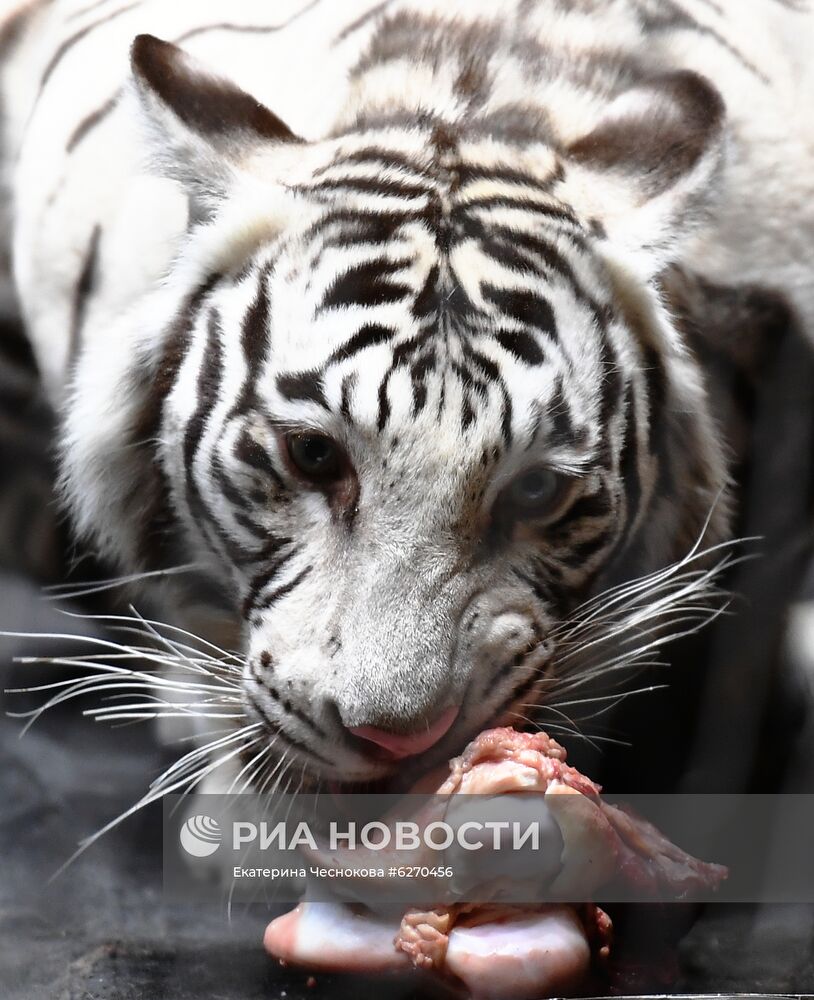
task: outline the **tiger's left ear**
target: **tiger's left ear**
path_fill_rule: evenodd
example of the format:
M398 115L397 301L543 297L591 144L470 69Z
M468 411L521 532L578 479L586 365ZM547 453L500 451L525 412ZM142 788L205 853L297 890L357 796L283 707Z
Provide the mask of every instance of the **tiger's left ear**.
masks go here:
M612 101L591 132L570 144L565 152L566 175L563 192L578 211L582 210L600 222L610 242L646 261L649 254L654 271L668 263L680 242L702 219L715 185L715 177L722 162L726 144L725 107L719 92L706 80L693 72L679 71L655 77L622 93Z
M195 214L206 216L225 195L242 163L248 155L262 145L292 144L302 142L274 113L232 82L215 74L177 46L149 35L138 35L131 48L132 74L148 136L149 152L153 166L163 175L182 183L190 194Z

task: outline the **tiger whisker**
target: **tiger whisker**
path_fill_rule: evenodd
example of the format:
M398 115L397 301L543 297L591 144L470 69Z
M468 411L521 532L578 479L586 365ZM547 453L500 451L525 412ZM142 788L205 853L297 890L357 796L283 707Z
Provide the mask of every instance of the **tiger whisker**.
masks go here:
M188 659L170 639L158 632L156 628L139 615L134 606L130 604L130 610L150 636L173 655L177 657L185 663L189 663Z
M168 702L160 699L129 703L125 705L107 706L83 710L83 716L91 718L102 718L111 712L140 712L148 710L168 709L174 712L203 715L214 712L234 711L235 705L227 706L210 702L190 702L182 703ZM244 717L246 713L239 713L235 716L234 713L228 717Z
M761 540L756 536L751 536L725 540L702 550L701 546L712 516L711 511L698 538L686 555L666 566L632 580L627 580L613 586L588 599L575 609L575 615L597 605L608 606L615 597L644 589L683 570L700 560L706 559L720 551L728 553L736 547Z
M686 614L682 613L635 633L637 639L655 635L657 637L642 646L635 646L636 654L667 645L676 639L695 634L721 616L727 614L728 604L715 610L710 615L701 617L694 613ZM690 626L680 631L671 631L677 626L686 625ZM665 624L671 629L669 633L664 631ZM626 650L620 657L628 655Z
M263 757L272 751L275 740L272 740L264 745L241 769L231 783L226 794L231 794L236 786L247 772L258 769L258 761L262 762ZM251 780L251 773L248 779L243 785L240 794L244 793Z
M234 732L233 726L230 728L222 728L214 730L209 730L202 732L197 732L177 737L172 742L177 744L181 744L193 742L200 742L201 739L206 739L210 737L218 736Z
M629 671L623 668L613 668L605 672L603 662L597 665L593 674L586 678L579 675L567 679L561 683L557 683L553 688L553 693L558 696L566 695L583 688L600 677L604 677L608 674L616 674L616 677L607 679L607 686L614 690L622 684L628 682L632 674L638 673L646 669L657 669L666 667L665 661L658 659L638 659L628 665Z
M193 765L200 759L213 752L240 740L248 733L254 734L262 727L262 723L254 723L236 731L194 749L172 764L157 778L151 784L151 788L158 787L163 783L174 779L178 772L188 768Z
M640 669L644 666L639 661L639 657L676 640L695 634L708 624L706 620L699 623L696 619L690 618L692 625L680 632L661 635L657 638L629 653L622 653L586 671L580 671L579 675L573 678L570 689L575 689L590 683L598 677L614 672L627 672L633 669Z
M158 652L155 646L126 646L130 653L120 655L120 659L145 660L161 664L174 670L178 669L232 685L236 688L240 686L242 671L235 666L208 658L197 658L188 654L181 656ZM110 656L96 656L102 662L117 658ZM130 631L124 627L113 629L122 633Z
M64 702L95 690L91 685L82 685L56 696L43 705L29 712L17 713L8 713L11 717L22 718L27 718L28 721L19 734L21 739L38 720L44 712ZM242 713L239 717L243 717L246 713ZM171 707L171 702L166 704Z
M582 703L595 702L607 702L603 706L589 714L580 716L578 722L583 723L592 721L605 715L612 711L620 704L634 696L668 689L669 685L663 684L661 685L651 685L633 690L618 692L594 699L584 699ZM565 703L561 702L558 704L569 704L576 705L582 702L574 701ZM544 710L549 706L543 706Z
M57 584L45 587L44 592L50 596L46 599L55 601L60 600L73 600L83 597L93 595L144 581L186 573L200 569L200 564L190 563L167 569L137 573L124 576L114 577L86 584Z
M155 649L150 647L127 646L120 649L126 650L118 653L86 653L60 657L44 656L36 657L32 656L18 657L16 662L29 664L38 663L52 663L58 658L64 665L92 663L103 664L113 661L140 661L150 654L155 655ZM210 660L196 660L186 657L184 662L193 664L204 672L218 677L219 680L223 679L218 662ZM165 656L161 661L172 665L175 661ZM234 677L238 676L237 672L233 672Z
M178 626L172 624L138 616L103 614L82 614L62 609L60 613L67 617L98 622L126 622L132 625L147 624L193 639L196 643L220 653L223 658L242 663L244 659L234 652L230 652L203 638ZM195 647L189 647L195 649L201 655L206 655L203 650L199 650Z
M239 698L229 693L232 689L223 689L211 685L191 684L187 682L176 682L163 677L154 678L152 675L99 665L91 665L99 673L89 677L40 686L45 689L58 689L57 693L40 706L29 711L8 714L13 717L30 719L19 735L23 736L44 712L67 701L85 694L120 689L133 691L138 690L153 690L157 688L168 691L206 693L226 698L228 704L240 704ZM18 693L24 693L28 689L18 689Z
M664 661L656 657L650 658L638 657L626 664L618 664L606 670L607 660L601 660L593 666L587 676L580 674L575 674L561 678L553 678L552 693L559 696L581 689L606 674L621 674L620 678L613 680L614 686L625 682L633 675L647 669L663 669L666 665Z
M290 751L287 747L283 754L279 759L276 765L270 772L264 781L262 786L258 790L258 794L264 795L269 785L282 766L283 769L276 780L273 789L269 794L269 798L273 797L277 789L289 766L293 763L293 759L283 766L289 755Z
M79 679L70 678L59 681L27 687L7 689L7 693L37 693L50 690L63 689L79 684L86 684L91 687L96 684L100 684L112 676L121 680L119 686L131 686L135 689L142 688L158 688L170 690L207 692L239 699L238 688L220 686L164 677L125 669L113 670L107 665L90 663L83 664L79 661L70 661L70 666L83 665L99 673ZM30 713L20 713L23 717Z
M180 792L179 798L172 808L171 813L174 814L181 806L186 798L190 793L207 775L203 774L192 782L184 787ZM238 748L237 753L232 756L237 756L244 753L252 747L261 742L265 742L265 734L262 732Z
M132 721L148 721L171 718L187 718L191 717L222 720L227 719L240 719L245 717L243 713L225 713L190 711L165 711L161 712L154 711L132 714L121 714L113 712L98 717L97 721L111 722L123 719L128 719Z
M607 621L613 621L638 608L647 608L654 605L656 597L660 604L669 603L691 593L708 600L725 593L712 583L713 576L727 568L730 563L721 563L716 569L714 574L708 571L692 571L661 582L658 586L643 590L634 597L629 597L615 606L599 609L591 615L585 618L571 617L562 629L558 630L555 634L570 638L589 628L594 628Z
M751 556L743 556L738 559L726 559L707 571L693 571L685 577L680 575L670 580L661 581L658 587L643 588L635 598L629 597L624 600L617 599L614 611L609 605L599 608L587 617L579 618L575 613L561 629L554 632L554 636L561 635L567 638L572 638L589 627L596 627L606 621L610 621L622 616L628 611L638 608L646 609L654 603L651 597L655 594L661 594L657 606L668 604L689 594L694 594L709 599L716 596L726 596L724 592L712 584L713 579L725 570Z
M129 645L125 647L131 650L135 658L164 657L167 663L178 665L188 665L195 672L206 672L211 673L217 671L237 676L238 672L229 665L206 655L202 656L195 649L177 643L175 650L162 652L154 645L141 646L137 645ZM108 627L108 631L118 636L136 636L143 641L145 637L143 632L131 626L117 625Z
M156 663L161 666L182 666L187 662L183 659L173 660L155 653L136 651L132 648L110 640L94 637L49 633L34 633L0 632L0 636L15 638L27 638L56 639L81 643L118 653L129 652L141 659ZM19 657L14 661L22 664L31 663L63 663L77 658L61 657ZM233 675L237 677L237 671L232 671ZM213 678L220 680L216 675L212 674Z
M254 788L256 779L259 773L261 773L266 762L265 758L273 750L273 742L268 745L267 749L258 754L257 766L247 776L240 790L240 794L247 792L250 788Z
M694 606L668 607L662 616L648 609L643 609L643 616L624 623L616 630L585 643L565 653L559 660L560 665L568 664L571 659L583 657L587 651L610 642L622 639L628 643L656 634L663 640L661 644L669 643L676 633L665 634L665 629L691 622L697 623L699 628L726 613L727 605L718 609L701 609Z
M586 742L599 752L600 748L591 737L579 730L574 722L571 727L555 724L546 727L547 730L557 731L575 738L579 738ZM537 721L516 711L511 713L526 723L535 727L538 732L543 732L543 727Z
M604 744L628 748L632 746L630 742L625 740L600 734L593 733L589 736L579 731L570 730L568 727L553 723L546 722L542 730L548 733L555 733L567 737L575 738L590 743L597 752L602 753L603 747L597 744Z
M245 749L242 742L237 747L220 756L195 772L169 784L163 783L161 779L151 785L150 790L135 803L89 837L82 840L78 848L57 870L48 881L51 882L55 879L100 838L137 812L180 788L191 788L197 786L203 778L228 762ZM262 725L258 723L244 728L237 734L245 740L247 736L252 734Z
M546 724L545 729L557 733L591 743L598 752L602 753L602 747L596 744L600 743L622 747L629 748L633 745L628 741L596 734L593 734L589 737L582 733L569 731L566 727L559 726L555 724L550 725Z
M670 686L666 684L660 684L647 686L630 691L570 700L566 702L556 702L549 706L548 703L545 707L571 707L586 704L591 704L606 701L609 699L625 699L632 696L641 694L650 693L659 690L666 690Z

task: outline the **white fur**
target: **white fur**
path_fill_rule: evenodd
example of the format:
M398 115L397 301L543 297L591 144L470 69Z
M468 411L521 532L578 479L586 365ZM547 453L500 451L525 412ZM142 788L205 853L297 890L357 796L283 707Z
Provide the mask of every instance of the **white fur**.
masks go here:
M474 555L491 504L528 462L544 460L595 487L603 474L614 484L614 514L622 525L619 426L612 427L611 470L590 469L598 434L598 389L605 379L593 315L553 267L545 289L563 336L547 346L547 366L534 374L483 336L483 354L499 364L511 391L514 440L532 451L504 454L487 476L479 463L500 437L500 395L493 385L480 402L474 430L466 434L456 413L467 387L430 376L425 410L414 419L407 371L394 372L387 388L394 433L377 434L378 388L392 360L392 345L379 345L332 369L324 387L331 412L312 401L284 399L276 377L322 365L368 319L394 326L401 344L417 332L404 302L315 316L317 303L341 271L365 258L365 247L332 248L314 265L306 232L323 207L289 189L332 174L363 177L365 168L334 167L347 154L376 141L440 175L436 190L444 207L491 193L523 196L528 186L478 181L458 192L415 129L401 125L336 137L355 117L400 106L408 117L428 110L453 121L465 113L455 65L400 62L349 78L374 31L373 21L339 41L340 31L377 6L377 0L324 1L313 7L303 0L149 0L101 26L66 52L40 94L37 83L54 52L91 17L68 20L81 5L59 0L45 8L0 77L6 100L16 109L6 122L5 145L16 165L13 188L15 282L51 399L64 411L62 483L78 530L127 568L140 564L139 537L120 514L146 486L145 461L161 463L189 549L243 597L251 583L184 499L190 481L208 498L214 515L242 545L252 540L213 485L210 458L220 454L233 481L256 491L259 482L234 460L230 446L244 429L265 447L280 477L291 477L261 412L229 416L245 372L238 332L262 263L275 255L268 281L273 349L257 379L264 404L280 427L306 427L332 435L346 448L364 487L351 543L315 492L300 490L288 506L258 503L251 516L269 537L291 535L301 546L267 590L303 578L281 606L261 610L244 627L248 685L271 718L279 718L279 703L250 673L264 649L274 651L275 685L326 725L330 703L346 724L418 724L449 703L462 705L462 726L485 724L507 690L491 681L499 663L531 649L521 670L532 677L550 654L534 637L552 626L549 610L512 571L533 564L534 551L518 543L480 562ZM671 260L727 285L756 280L786 294L808 329L814 331L814 127L812 123L814 14L792 12L769 0L720 0L721 14L694 0L684 6L743 52L751 70L708 36L677 30L644 40L635 25L636 0L620 0L588 15L541 2L523 30L574 65L590 66L597 49L628 53L654 73L688 68L710 77L728 106L726 136L715 136L692 170L652 198L640 177L568 165L563 181L531 199L568 204L582 221L599 220L608 234L600 253L582 252L532 211L494 210L519 236L547 231L598 304L617 307L607 329L622 367L635 373L632 404L643 395L640 350L629 321L644 328L668 367L665 407L695 415L696 447L712 484L725 484L722 448L709 417L701 381L650 281ZM225 152L185 125L157 95L129 80L128 50L137 32L176 40L191 28L225 19L245 25L290 25L267 35L216 30L192 36L183 48L279 114L307 144L246 143ZM539 80L521 58L499 50L492 58L487 113L518 103L547 113L563 147L607 122L665 112L657 94L642 86L620 95L611 69L590 88L566 77ZM208 348L206 317L197 317L154 443L132 442L133 426L143 401L134 370L156 375L171 321L187 297L213 270L235 276L212 295L221 318L222 379L201 431L199 458L189 469L183 446ZM471 138L460 147L463 160L486 167L509 163L547 185L559 156L542 141L520 151L497 137ZM551 399L558 377L587 430L583 446L554 449L529 440L535 414ZM461 244L446 264L478 307L484 283L524 290L529 278L503 268L472 242ZM481 0L399 0L386 9L453 18L448 30L483 19L509 25L518 5ZM68 346L77 285L95 226L101 227L98 288L89 303L76 372L70 380ZM417 292L438 257L433 236L418 222L403 228L388 255L411 261L398 278ZM654 470L641 459L642 504L637 521L654 564L668 559L672 539L648 508ZM348 194L345 208L377 212L424 207L427 195ZM328 771L346 777L372 774L350 750L327 745ZM114 94L122 98L100 125L77 143L77 129ZM352 428L337 415L344 376L353 373ZM604 548L568 572L574 586L608 557ZM343 651L333 664L324 647L331 632L342 633ZM465 334L450 329L444 347L455 358ZM410 182L409 172L391 168L390 179ZM247 260L256 265L249 278L236 277Z

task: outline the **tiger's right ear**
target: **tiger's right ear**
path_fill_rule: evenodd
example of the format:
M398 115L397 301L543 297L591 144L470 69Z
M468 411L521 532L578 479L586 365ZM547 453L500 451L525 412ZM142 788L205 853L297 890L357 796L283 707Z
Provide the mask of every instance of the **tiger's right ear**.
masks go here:
M190 194L194 215L206 217L225 196L241 164L249 154L264 144L289 144L303 142L274 113L232 82L216 74L175 45L143 33L135 38L131 50L131 65L135 87L148 135L152 165L162 175L180 182Z

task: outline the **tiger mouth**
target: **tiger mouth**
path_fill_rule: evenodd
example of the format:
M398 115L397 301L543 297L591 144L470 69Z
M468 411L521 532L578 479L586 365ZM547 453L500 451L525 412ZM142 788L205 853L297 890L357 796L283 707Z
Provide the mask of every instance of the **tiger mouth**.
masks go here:
M441 752L421 754L408 761L392 761L383 774L342 777L326 777L324 771L312 761L318 755L303 745L301 752L297 745L292 743L291 747L297 754L297 763L294 767L301 776L300 790L303 794L316 793L322 788L335 795L355 794L380 795L402 794L415 789L421 791L425 782L432 783L439 774L446 775L448 760L459 753L472 738L471 734L463 734ZM278 761L288 750L284 748L275 756ZM259 792L263 781L256 781L254 790ZM276 737L280 740L280 731L276 730ZM325 759L318 756L320 763Z
M443 740L436 746L416 756L397 760L370 760L380 768L387 768L381 773L370 775L326 776L322 766L326 764L336 769L325 757L299 741L290 740L287 731L262 719L271 738L286 743L274 755L275 761L292 752L296 755L294 768L298 776L299 794L319 794L322 790L336 796L361 794L389 796L408 794L430 794L448 774L450 759L456 757L482 731L499 726L513 726L517 729L535 728L526 719L524 725L512 711L501 708L500 715L474 727L466 726ZM257 780L252 791L259 792L262 788L262 780ZM349 737L356 743L357 737Z
M439 776L443 779L447 772L449 760L459 754L480 732L498 726L512 726L517 729L540 728L521 711L525 700L536 698L549 677L553 660L551 656L546 671L533 673L497 705L493 713L475 723L463 724L467 706L465 698L459 709L458 717L449 730L436 744L419 754L398 759L377 753L370 743L346 730L341 733L342 748L365 760L367 767L364 773L337 775L336 761L329 758L321 747L299 740L282 721L274 719L267 714L261 701L249 687L244 686L244 700L247 716L262 724L276 749L270 757L275 763L287 755L294 761L299 791L305 794L327 788L332 794L403 794L409 791L427 792ZM264 791L262 772L253 783L252 791Z

